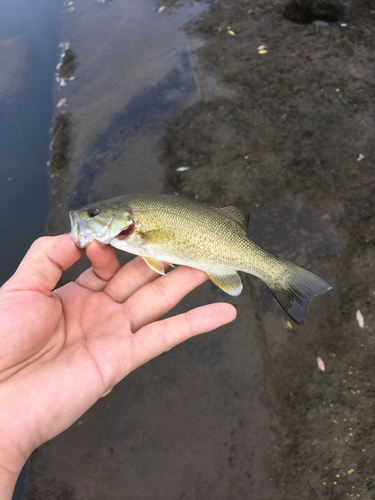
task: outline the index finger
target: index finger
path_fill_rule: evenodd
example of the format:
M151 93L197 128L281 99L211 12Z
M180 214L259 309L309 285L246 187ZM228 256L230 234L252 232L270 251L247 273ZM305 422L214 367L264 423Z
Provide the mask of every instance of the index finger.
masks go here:
M60 278L63 271L72 266L81 256L83 251L78 249L74 242L73 237L69 234L57 235L59 236L42 237L38 239L33 243L23 259L15 273L2 287L2 291L21 290L29 290L38 291L46 295L50 295Z

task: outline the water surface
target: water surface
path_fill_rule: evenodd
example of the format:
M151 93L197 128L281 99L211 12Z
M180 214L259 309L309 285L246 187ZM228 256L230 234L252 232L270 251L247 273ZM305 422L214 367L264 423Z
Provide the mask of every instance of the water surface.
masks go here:
M14 84L18 87L10 99L0 102L0 205L3 216L1 221L0 276L0 283L4 282L14 271L22 257L34 239L44 234L48 210L48 180L46 164L49 158L48 145L50 141L49 132L53 113L52 92L58 47L58 19L61 3L42 0L31 2L24 0L7 1L0 0L0 44L2 41L1 59L3 66L15 65Z

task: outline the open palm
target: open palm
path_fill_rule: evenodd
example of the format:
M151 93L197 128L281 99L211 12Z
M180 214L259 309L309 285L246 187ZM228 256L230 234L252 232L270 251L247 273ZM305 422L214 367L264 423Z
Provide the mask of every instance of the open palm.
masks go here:
M112 248L93 241L86 250L93 266L83 273L77 280L53 291L63 271L80 258L82 251L77 249L70 234L38 239L26 255L15 274L0 290L0 490L2 472L15 480L25 461L35 448L64 430L83 414L103 394L134 369L191 336L211 330L234 319L236 314L234 307L228 304L210 304L164 320L155 321L173 307L189 292L208 278L200 271L181 266L164 276L157 275L138 257L121 268Z

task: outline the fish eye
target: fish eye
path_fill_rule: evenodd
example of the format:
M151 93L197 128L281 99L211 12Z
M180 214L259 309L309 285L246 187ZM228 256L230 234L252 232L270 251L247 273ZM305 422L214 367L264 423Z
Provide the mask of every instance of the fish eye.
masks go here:
M92 208L94 209L90 209L87 211L87 215L91 218L92 218L98 215L99 213L100 215L100 210L97 208Z

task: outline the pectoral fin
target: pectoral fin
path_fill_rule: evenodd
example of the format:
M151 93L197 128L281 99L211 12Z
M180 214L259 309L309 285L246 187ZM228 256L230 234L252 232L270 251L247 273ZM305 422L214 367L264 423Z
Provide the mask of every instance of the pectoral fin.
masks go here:
M220 274L207 273L210 278L213 282L215 284L224 291L230 295L235 296L239 296L243 288L242 282L237 272L233 272L229 272Z
M143 257L144 260L149 267L156 272L163 275L165 274L164 266L164 262L160 260L155 259L150 257Z

